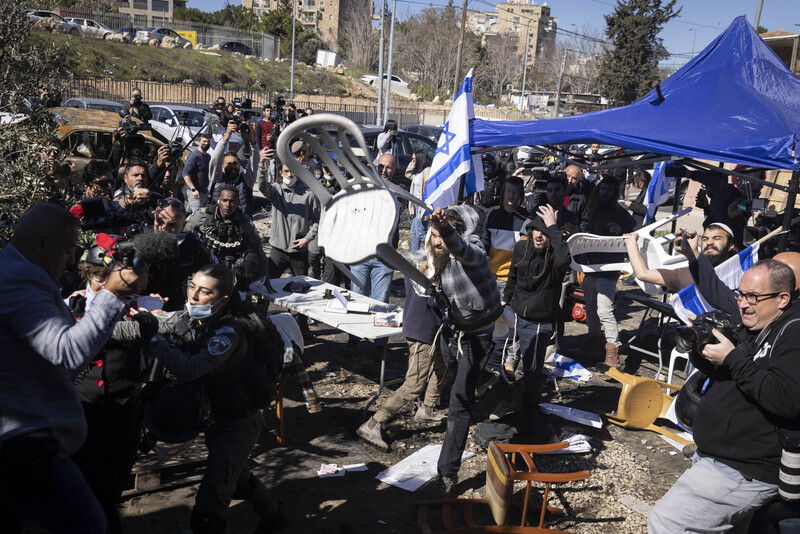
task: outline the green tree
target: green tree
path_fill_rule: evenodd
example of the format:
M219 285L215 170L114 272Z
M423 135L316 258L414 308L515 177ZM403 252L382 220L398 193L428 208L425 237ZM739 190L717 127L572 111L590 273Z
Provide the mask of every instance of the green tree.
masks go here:
M197 8L178 7L174 10L172 18L177 21L198 22L206 24L211 24L213 20L213 14L211 13L205 12Z
M658 62L669 55L658 35L665 24L680 13L682 8L674 9L677 0L672 0L663 6L661 0L618 0L614 12L605 16L607 26L605 35L613 42L613 48L604 53L601 60L598 76L598 82L603 94L618 105L624 105L632 102L645 95L659 79Z
M10 239L13 224L22 212L37 202L52 198L55 194L52 182L46 177L53 168L53 163L46 162L42 156L42 150L52 142L56 125L50 112L42 107L29 111L45 88L52 93L60 90L63 73L59 73L59 66L64 64L64 53L54 47L37 47L32 45L30 38L31 25L24 12L28 5L4 0L0 4L0 42L5 43L0 49L0 99L2 103L1 111L7 119L0 127L0 246ZM24 113L28 114L22 120L18 120Z

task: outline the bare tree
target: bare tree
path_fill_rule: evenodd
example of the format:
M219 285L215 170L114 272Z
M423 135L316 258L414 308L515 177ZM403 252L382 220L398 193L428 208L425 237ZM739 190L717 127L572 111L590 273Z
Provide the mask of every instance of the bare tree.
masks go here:
M510 83L517 86L522 74L523 59L518 49L518 36L509 33L493 36L487 36L483 61L479 70L476 74L476 81L486 88L489 93L497 97L501 96L506 84Z
M372 14L372 2L368 0L352 0L344 3L344 18L343 27L346 28L339 42L340 48L348 66L356 69L372 70L377 60L377 34L373 31Z

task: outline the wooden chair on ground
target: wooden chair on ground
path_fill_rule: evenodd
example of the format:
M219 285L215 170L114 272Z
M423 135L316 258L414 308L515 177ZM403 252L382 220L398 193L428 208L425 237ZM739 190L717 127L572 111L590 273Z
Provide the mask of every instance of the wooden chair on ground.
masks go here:
M630 375L613 368L604 373L623 384L616 414L605 414L609 421L623 427L637 429L650 430L666 436L684 445L691 443L667 429L654 424L657 418L665 418L674 397L664 393L661 388L666 388L670 390L679 390L680 387L664 382L642 377Z
M565 532L543 527L546 515L563 516L563 510L547 505L551 483L584 480L590 476L590 471L566 473L541 473L534 462L534 454L560 450L568 447L568 442L540 445L498 444L490 441L487 453L486 482L486 499L441 499L418 502L418 524L424 534L459 533L463 534L494 533L524 534ZM476 509L488 505L496 525L478 525L475 515ZM428 515L432 507L441 507L443 529L434 531L431 527ZM533 482L544 483L541 505L530 504ZM514 486L517 481L526 483L524 498L522 502L513 503ZM538 526L528 526L528 514L533 508L538 511ZM521 520L519 525L510 525L512 507L515 511L521 508ZM463 525L457 525L453 515L456 509L463 511Z

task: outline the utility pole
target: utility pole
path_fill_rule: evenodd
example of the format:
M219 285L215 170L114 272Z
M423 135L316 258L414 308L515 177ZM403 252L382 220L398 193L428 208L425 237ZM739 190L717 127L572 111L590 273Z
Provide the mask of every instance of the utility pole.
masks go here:
M560 102L563 77L565 70L566 61L567 53L569 49L565 48L557 84L557 88L555 100L555 105L553 117L558 117L559 106Z
M526 36L525 54L522 86L521 96L519 110L519 120L522 120L523 116L523 108L525 100L526 77L527 71L527 65L529 49L530 33L529 24L526 28L527 35Z
M381 30L380 34L379 57L378 82L378 99L376 119L376 124L379 126L383 126L385 122L383 118L383 88L384 74L383 69L384 47L384 9L386 0L381 0L380 20Z
M757 32L760 21L761 13L763 5L763 0L759 0L757 6L757 8L754 21L754 26L756 29Z
M468 0L464 0L462 9L461 20L460 34L457 53L456 70L455 75L454 88L452 98L454 102L461 82L460 78L462 54L463 45L465 33L466 19Z
M696 40L696 36L697 30L695 29L690 29L688 30L694 32L693 35L693 41L692 46L691 59L695 58L694 57L694 55Z
M389 120L389 113L391 89L392 66L393 50L393 41L395 24L396 0L393 0L392 12L390 28L390 36L388 58L386 81L387 83L383 117L384 116L385 120Z
M296 7L298 0L293 0L292 13L292 37L291 60L290 87L290 102L293 102L294 71L295 53L295 34L296 12Z

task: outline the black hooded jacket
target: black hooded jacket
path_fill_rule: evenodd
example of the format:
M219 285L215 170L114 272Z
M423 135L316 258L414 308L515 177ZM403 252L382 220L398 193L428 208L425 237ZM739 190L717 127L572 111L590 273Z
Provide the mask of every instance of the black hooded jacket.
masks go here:
M503 295L503 301L509 303L516 314L526 320L539 323L550 323L555 321L558 313L558 306L564 275L570 266L570 255L561 231L556 225L546 227L541 218L537 217L526 224L533 224L535 228L543 232L551 240L547 254L535 254L532 240L521 240L514 245L507 283Z

